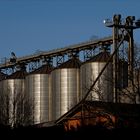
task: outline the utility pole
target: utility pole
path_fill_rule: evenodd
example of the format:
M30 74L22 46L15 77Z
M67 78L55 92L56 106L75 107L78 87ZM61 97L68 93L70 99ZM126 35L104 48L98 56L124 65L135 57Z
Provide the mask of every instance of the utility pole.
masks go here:
M129 44L128 49L128 74L129 86L132 86L133 88L134 82L134 74L133 76L134 68L134 47L133 30L139 28L140 28L140 20L136 20L135 22L135 18L134 16L130 16L126 17L125 22L126 23L122 23L121 16L122 15L114 15L112 21L108 19L103 21L107 27L112 27L113 29L113 51L115 51L118 46L120 38L121 37L125 37L125 36L129 39L127 40ZM116 53L113 58L113 76L114 94L114 102L119 102L119 95L118 90L119 86L118 82L119 72L118 74L119 67L118 62L119 64L119 54L117 50Z
M134 72L133 74L134 69L133 71L134 65L134 44L133 33L133 29L135 29L133 25L135 18L134 16L128 16L126 19L126 27L127 33L129 40L128 55L128 66L129 64L128 69L129 81L129 85L132 86L134 85Z
M118 90L117 92L118 88L118 60L119 62L118 58L118 54L119 56L118 51L114 54L113 59L113 79L114 91L114 95L115 99L114 97L116 104L118 101ZM119 27L120 23L121 15L114 15L113 20L113 52L118 48L119 36Z

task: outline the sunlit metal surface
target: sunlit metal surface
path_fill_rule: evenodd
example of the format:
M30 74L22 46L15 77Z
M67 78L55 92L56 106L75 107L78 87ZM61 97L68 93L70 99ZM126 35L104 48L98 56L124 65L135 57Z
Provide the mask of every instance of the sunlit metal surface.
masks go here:
M93 59L93 61L89 61L83 64L80 69L80 76L81 94L83 96L79 97L82 99L86 94L90 87L93 83L106 63L106 61L103 56L98 57L98 59L95 55L96 59L97 60ZM87 100L96 101L113 101L113 93L112 76L113 76L112 71L112 63L110 63L107 67L106 69L101 76L91 92L88 97ZM99 58L101 59L103 60L99 60Z
M25 80L23 79L7 79L2 81L1 82L2 88L2 92L1 90L3 97L3 105L2 105L4 110L6 110L6 107L9 111L8 112L9 116L8 114L9 120L9 125L13 126L14 124L15 122L16 124L17 118L20 115L18 114L19 112L23 113L20 107L20 110L18 110L19 108L19 106L21 102L20 98L21 96L19 95L23 95L25 92Z
M53 116L52 116L54 121L55 120L57 119L69 110L75 105L78 103L79 99L79 69L77 68L65 68L61 69L57 69L53 71L52 72L52 84L53 102L53 113L52 111Z
M50 80L50 75L48 74L31 74L26 77L26 91L29 95L31 99L31 101L33 105L33 113L34 121L33 123L35 124L44 122L51 121L51 97L52 99L50 88L51 85Z

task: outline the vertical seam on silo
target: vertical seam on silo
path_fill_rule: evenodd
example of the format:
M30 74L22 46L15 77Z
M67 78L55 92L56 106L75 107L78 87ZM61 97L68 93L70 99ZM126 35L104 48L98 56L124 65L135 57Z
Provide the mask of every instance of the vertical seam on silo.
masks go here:
M69 98L70 94L70 76L69 78L70 74L70 71L68 67L67 72L66 76L67 74L67 80L66 78L67 82L67 90L66 94L67 98L66 97L67 101L67 110L69 110L70 106L70 102Z
M76 85L77 83L76 88L76 104L78 103L78 99L79 97L78 98L79 91L80 87L79 89L80 85L79 82L80 78L79 80L79 73L80 75L79 67L76 71L76 81L77 81Z
M62 92L61 93L62 88L61 90L62 86L62 82L61 84L62 80L61 77L62 79L61 75L62 69L59 69L59 74L60 72L59 77L60 82L59 80L60 86L60 92L59 90L60 94L59 95L60 97L58 98L60 107L59 110L59 115L60 117L62 112L61 103L61 96ZM57 117L58 117L58 116L57 115Z
M41 87L42 89L41 85L42 87L41 82L41 73L40 75L38 74L40 84L39 82L40 89L39 92L39 109L40 107L39 114L39 122L41 122L42 115L41 108L41 100L42 92ZM37 84L38 84L38 83L37 82Z

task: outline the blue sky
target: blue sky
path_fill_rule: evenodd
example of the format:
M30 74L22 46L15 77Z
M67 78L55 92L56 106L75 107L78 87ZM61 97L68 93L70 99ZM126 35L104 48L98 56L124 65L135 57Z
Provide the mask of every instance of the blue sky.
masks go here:
M112 18L114 14L121 14L123 18L130 16L135 16L136 18L140 18L140 0L0 0L0 58L6 57L10 57L11 50L19 57L29 55L34 53L38 50L43 51L51 50L57 48L61 48L66 46L75 44L86 41L90 39L94 36L98 36L100 38L112 35L112 29L107 27L103 24L103 20L107 18ZM140 29L134 30L135 41L140 43Z

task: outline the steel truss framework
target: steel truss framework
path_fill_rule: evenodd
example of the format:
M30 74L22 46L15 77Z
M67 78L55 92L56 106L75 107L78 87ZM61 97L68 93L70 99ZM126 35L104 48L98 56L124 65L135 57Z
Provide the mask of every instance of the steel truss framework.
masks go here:
M5 63L0 64L0 70L5 73L10 73L16 71L19 67L20 69L20 65L25 65L27 69L28 72L30 72L38 68L44 64L49 63L57 67L59 65L63 63L67 60L74 56L79 57L81 57L83 60L84 61L88 60L89 58L96 54L98 49L105 46L108 47L112 45L113 41L111 35L110 37L106 37L101 39L88 41L74 45L69 46L64 48L57 49L45 52L40 52L40 53L27 56L23 57L15 58L14 62L12 58L5 60Z

